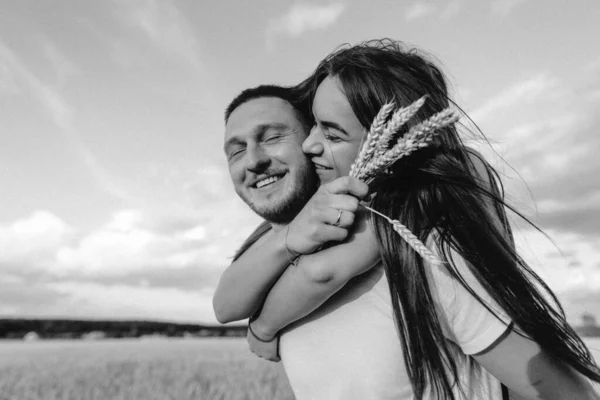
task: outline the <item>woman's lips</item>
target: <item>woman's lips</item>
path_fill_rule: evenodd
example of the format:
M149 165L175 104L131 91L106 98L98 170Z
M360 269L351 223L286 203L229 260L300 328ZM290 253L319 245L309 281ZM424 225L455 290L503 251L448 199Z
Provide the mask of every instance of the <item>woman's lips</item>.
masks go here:
M319 170L330 170L333 168L330 168L319 163L313 161L313 163L316 169Z

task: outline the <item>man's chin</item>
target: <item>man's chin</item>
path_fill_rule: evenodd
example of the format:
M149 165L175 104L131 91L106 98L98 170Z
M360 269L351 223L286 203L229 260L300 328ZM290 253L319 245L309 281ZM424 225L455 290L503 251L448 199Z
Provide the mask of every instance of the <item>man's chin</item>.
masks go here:
M295 217L295 213L291 212L293 208L293 199L282 199L279 201L261 202L257 202L250 204L248 204L255 213L264 219L272 223L281 224L290 222Z
M245 193L245 197L240 194L242 198L254 212L266 220L276 224L282 224L289 223L298 213L304 206L317 189L317 184L318 180L314 170L300 169L297 175L293 175L288 174L281 180L275 183L271 189L267 188L256 189Z
M285 224L291 222L306 203L310 196L304 196L302 192L295 192L276 198L272 198L267 202L255 202L251 204L247 203L253 211L264 219L272 223L279 224Z

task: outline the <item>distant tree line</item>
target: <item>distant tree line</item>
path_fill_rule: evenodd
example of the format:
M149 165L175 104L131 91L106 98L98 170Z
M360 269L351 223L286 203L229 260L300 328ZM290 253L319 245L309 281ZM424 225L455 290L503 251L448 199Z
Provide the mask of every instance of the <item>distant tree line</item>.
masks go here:
M103 338L137 338L145 336L186 337L245 337L247 333L247 325L220 325L216 326L208 325L172 323L149 321L82 320L57 319L0 319L0 339L22 339L29 333L35 333L35 337L42 339L75 339L84 338L93 332L101 332ZM600 337L600 327L594 322L586 323L581 326L574 326L575 331L582 337Z
M247 332L247 325L218 326L191 324L185 324L149 321L127 321L93 320L47 319L0 319L0 339L21 339L31 332L35 332L39 338L46 339L54 338L73 339L81 338L92 332L103 332L105 338L135 338L145 336L157 335L171 337L244 337Z

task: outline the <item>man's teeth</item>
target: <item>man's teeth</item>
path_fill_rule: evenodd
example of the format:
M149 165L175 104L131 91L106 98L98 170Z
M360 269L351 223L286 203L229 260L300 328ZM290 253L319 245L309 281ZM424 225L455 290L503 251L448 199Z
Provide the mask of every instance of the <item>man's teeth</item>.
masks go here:
M260 188L269 184L271 184L281 179L279 176L273 176L266 179L257 182L256 187L259 188Z

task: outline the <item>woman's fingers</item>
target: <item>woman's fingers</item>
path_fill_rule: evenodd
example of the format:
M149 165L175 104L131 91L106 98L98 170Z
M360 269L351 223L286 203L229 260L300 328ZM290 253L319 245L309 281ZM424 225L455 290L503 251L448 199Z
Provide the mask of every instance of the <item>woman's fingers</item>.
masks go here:
M348 228L352 226L354 222L355 216L354 212L343 209L331 208L324 214L324 222L329 225L342 228Z
M368 195L369 189L367 184L353 177L346 176L337 179L325 185L321 186L320 190L335 194L348 194L353 196L358 199L362 199Z

